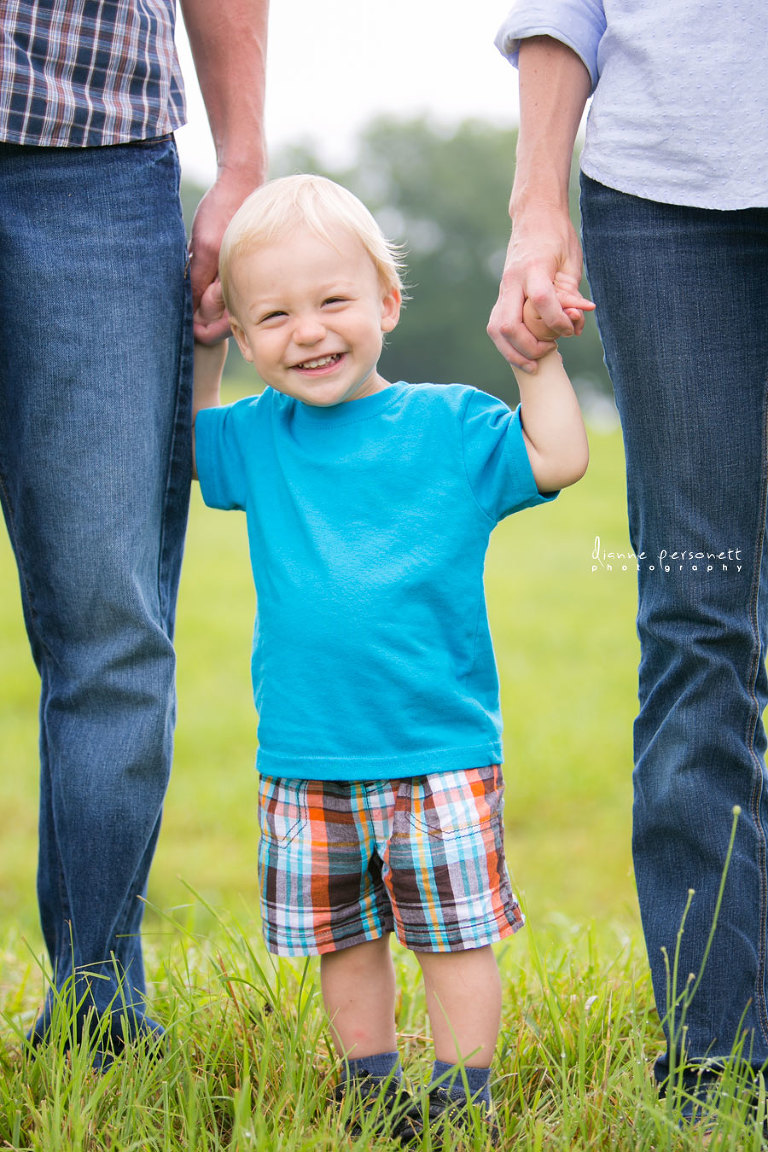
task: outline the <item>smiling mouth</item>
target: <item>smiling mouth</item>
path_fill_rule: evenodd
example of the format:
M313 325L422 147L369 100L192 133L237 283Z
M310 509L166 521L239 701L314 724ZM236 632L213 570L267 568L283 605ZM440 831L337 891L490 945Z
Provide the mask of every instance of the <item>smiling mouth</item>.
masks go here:
M295 368L301 370L307 370L323 368L339 362L342 357L342 353L338 353L310 360L296 364Z

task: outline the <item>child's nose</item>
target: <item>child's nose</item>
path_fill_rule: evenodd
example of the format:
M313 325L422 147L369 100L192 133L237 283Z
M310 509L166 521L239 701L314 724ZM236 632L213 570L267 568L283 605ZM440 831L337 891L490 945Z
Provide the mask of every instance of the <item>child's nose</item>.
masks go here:
M297 343L302 344L310 344L315 343L322 339L325 335L325 327L320 317L313 315L308 315L297 318L294 333L294 337Z

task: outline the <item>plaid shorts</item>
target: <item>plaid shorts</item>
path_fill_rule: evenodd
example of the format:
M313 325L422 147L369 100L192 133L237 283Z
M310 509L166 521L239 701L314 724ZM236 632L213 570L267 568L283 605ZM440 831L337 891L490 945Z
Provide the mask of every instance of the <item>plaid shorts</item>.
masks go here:
M269 951L281 955L324 954L378 938L394 930L400 942L414 951L447 952L481 947L513 932L523 926L523 917L511 887L504 860L502 807L503 781L500 765L395 780L366 782L308 781L261 776L259 788L259 872L263 929Z

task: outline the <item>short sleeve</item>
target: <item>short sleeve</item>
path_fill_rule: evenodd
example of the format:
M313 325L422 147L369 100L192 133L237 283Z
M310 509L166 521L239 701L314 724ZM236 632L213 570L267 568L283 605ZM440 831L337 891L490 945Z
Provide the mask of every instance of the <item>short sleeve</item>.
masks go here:
M496 36L495 43L499 50L513 65L517 67L520 41L535 36L549 36L563 43L579 56L590 74L593 91L599 78L598 49L606 27L603 0L516 0Z
M240 430L236 405L199 410L195 422L195 453L197 470L203 500L208 506L224 510L245 509L247 485L239 434Z
M464 411L462 426L462 444L466 475L476 501L485 514L495 522L513 513L554 499L558 493L541 494L536 486L523 436L519 407L513 412L501 401L482 392L473 390Z

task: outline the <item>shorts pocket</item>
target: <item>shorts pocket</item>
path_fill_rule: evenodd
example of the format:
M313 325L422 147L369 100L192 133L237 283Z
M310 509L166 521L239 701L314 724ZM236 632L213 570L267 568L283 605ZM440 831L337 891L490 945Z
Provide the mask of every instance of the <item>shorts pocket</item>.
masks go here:
M413 793L407 818L409 826L422 835L446 840L472 836L479 832L483 834L486 827L499 818L503 787L498 766L489 766L479 769L432 775L413 782Z
M306 800L307 782L287 782L268 777L261 777L259 784L258 818L260 834L265 840L277 846L284 846L290 843L301 833L308 823Z

